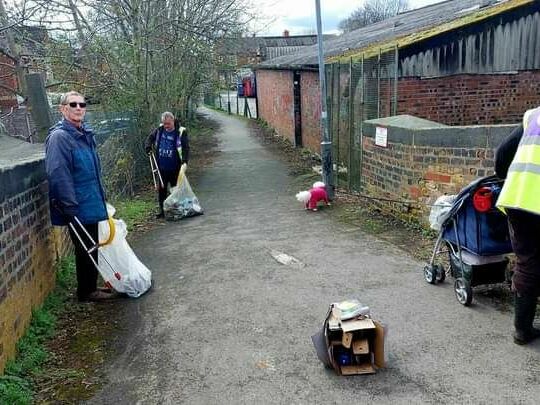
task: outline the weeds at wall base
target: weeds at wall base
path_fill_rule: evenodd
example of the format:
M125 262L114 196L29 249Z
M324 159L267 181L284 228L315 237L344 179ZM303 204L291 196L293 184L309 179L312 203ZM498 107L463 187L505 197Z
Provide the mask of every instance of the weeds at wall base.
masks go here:
M59 262L56 271L57 282L55 289L45 301L41 307L33 311L30 325L26 333L19 341L17 345L17 354L15 359L8 362L3 376L0 376L0 405L31 404L33 396L33 379L41 373L43 365L50 355L44 344L54 336L58 317L67 305L67 298L75 286L75 265L73 256L68 256Z

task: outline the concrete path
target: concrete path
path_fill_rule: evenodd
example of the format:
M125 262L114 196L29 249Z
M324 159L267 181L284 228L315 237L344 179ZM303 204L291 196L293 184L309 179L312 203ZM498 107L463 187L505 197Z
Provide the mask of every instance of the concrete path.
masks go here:
M118 342L118 354L105 367L110 383L89 403L98 404L229 404L490 403L537 403L540 396L540 343L523 348L513 344L510 337L512 318L511 312L502 312L487 298L467 309L456 302L450 281L438 287L424 283L421 271L422 265L400 250L354 228L335 222L329 212L307 213L298 205L285 165L251 137L245 121L205 110L220 124L221 153L200 179L196 191L206 211L204 216L165 225L146 234L134 244L134 250L153 272L157 284L152 293L138 300L123 301L118 310L122 326ZM369 376L339 377L324 368L315 355L310 336L320 328L329 302L355 297L372 307L372 315L388 325L387 346L387 368ZM281 265L271 256L272 249L291 255L305 263L305 267Z

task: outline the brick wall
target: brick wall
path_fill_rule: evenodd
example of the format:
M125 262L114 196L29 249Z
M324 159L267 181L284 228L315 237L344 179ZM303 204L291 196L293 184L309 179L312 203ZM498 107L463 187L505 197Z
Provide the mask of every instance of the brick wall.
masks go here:
M257 77L258 117L269 123L276 131L280 135L288 139L294 144L294 132L293 71L258 70Z
M388 148L375 145L374 136L377 119L365 125L365 135L363 139L363 161L361 170L362 194L388 199L412 202L408 205L404 204L373 200L374 204L402 219L426 222L431 204L442 194L455 194L464 186L479 177L494 174L494 149L514 127L510 125L477 127L448 127L407 130L388 126Z
M11 59L4 55L0 53L0 84L16 90L18 87L18 82L16 76L14 67L14 63ZM16 95L4 88L0 87L0 108L8 108L17 105Z
M57 258L65 253L69 246L66 233L52 228L50 224L47 191L43 159L27 159L19 154L24 153L25 146L36 148L36 145L25 144L14 149L20 160L12 154L11 159L22 161L14 166L5 164L0 156L0 367L0 374L8 359L12 358L15 353L16 342L24 333L30 321L32 310L40 305L54 286L55 281L54 266ZM5 147L5 138L0 137L0 149ZM8 144L13 146L13 140Z
M470 75L458 75L454 76L428 79L412 78L403 78L399 80L398 93L398 114L408 114L451 125L465 125L511 123L515 123L520 121L524 111L540 105L540 71L522 71L514 74Z

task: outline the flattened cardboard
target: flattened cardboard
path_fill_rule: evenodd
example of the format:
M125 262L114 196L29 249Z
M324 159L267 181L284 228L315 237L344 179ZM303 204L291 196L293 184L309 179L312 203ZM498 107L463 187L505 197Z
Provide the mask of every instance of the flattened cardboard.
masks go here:
M371 319L367 318L359 320L357 320L341 321L341 328L345 334L345 332L350 332L360 330L371 329L375 329L375 325Z
M355 340L352 344L352 349L354 354L357 355L364 354L368 354L369 352L369 343L368 339L357 339L359 340Z
M372 365L368 363L358 365L342 366L340 370L342 375L351 375L368 374L372 374L376 372L376 371Z
M319 359L324 365L328 367L333 367L329 357L329 353L326 340L325 331L325 326L319 332L312 336L312 341L314 345L317 355Z
M353 336L352 332L345 333L344 331L342 338L342 345L348 349L351 347Z
M377 321L374 321L375 327L375 334L374 361L375 365L379 368L385 368L385 358L384 343L384 339L385 331L381 323Z

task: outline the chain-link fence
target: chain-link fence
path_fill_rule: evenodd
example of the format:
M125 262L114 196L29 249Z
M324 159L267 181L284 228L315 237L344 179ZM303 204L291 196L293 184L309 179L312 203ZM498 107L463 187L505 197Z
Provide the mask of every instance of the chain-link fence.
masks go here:
M205 93L204 98L205 104L214 108L233 114L240 115L250 118L257 118L256 98L252 97L244 97L238 95L237 89L230 90L227 90L216 93Z
M329 125L332 139L335 185L359 192L362 188L362 133L362 121L386 116L395 115L397 111L397 81L398 47L390 49L380 49L378 54L362 55L357 59L352 59L347 63L335 63L326 65L327 91L327 101L329 116Z
M147 161L141 160L145 156L143 142L135 114L128 111L105 112L92 110L90 107L85 116L85 120L94 132L100 158L103 178L107 192L110 196L119 195L133 195L136 187L136 179L149 170L144 166ZM57 122L63 118L56 108L52 113L53 122ZM144 167L136 162L140 162Z
M257 118L256 97L255 99L256 85L254 74L250 74L244 77L231 71L223 71L218 75L219 77L216 83L208 85L203 91L203 96L204 104L213 108L227 112L230 114L240 115L250 118Z

